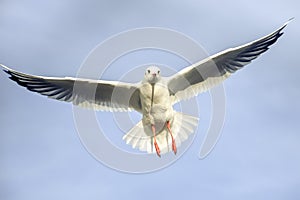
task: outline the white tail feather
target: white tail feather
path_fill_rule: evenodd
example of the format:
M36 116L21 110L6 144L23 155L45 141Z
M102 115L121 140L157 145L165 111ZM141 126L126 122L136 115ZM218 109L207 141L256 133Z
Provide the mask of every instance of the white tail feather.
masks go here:
M177 147L178 147L194 132L198 123L198 118L192 116L177 112L175 112L173 121L171 123L171 128ZM123 136L123 140L125 140L126 144L130 144L133 148L137 148L141 151L146 151L149 153L156 153L154 146L153 137L146 134L143 127L142 121L138 122L128 133ZM161 132L156 135L157 142L162 154L171 151L172 140L167 128L163 128Z

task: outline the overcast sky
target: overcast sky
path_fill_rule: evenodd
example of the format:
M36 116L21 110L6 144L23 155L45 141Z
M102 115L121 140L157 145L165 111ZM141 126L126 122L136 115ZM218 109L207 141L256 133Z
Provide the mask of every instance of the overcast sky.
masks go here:
M295 17L285 30L285 34L263 55L230 78L224 84L226 91L226 118L221 138L209 156L202 160L198 160L199 149L209 125L210 115L210 95L206 93L197 97L201 118L193 145L179 160L169 167L154 173L135 175L118 172L103 165L93 158L85 149L81 143L75 127L71 105L50 99L30 92L10 81L4 72L0 72L0 87L1 91L0 106L0 199L6 200L63 199L153 199L157 198L180 199L274 199L297 199L300 195L300 125L299 121L300 107L300 69L299 65L300 5L297 0L277 1L205 1L188 0L184 1L74 1L68 0L36 1L1 0L0 5L0 62L14 69L31 74L51 76L75 76L80 66L91 50L106 39L120 32L135 28L150 27L160 27L176 30L192 38L204 47L208 53L212 54L227 48L243 44L272 32L290 18ZM148 62L167 64L178 70L186 66L185 62L173 56L164 56L151 51L130 56L123 61L114 63L113 70L105 75L107 79L115 79L119 68L131 70L134 65ZM99 113L99 119L112 115L105 113ZM122 140L112 142L125 146ZM114 130L115 126L111 124L106 128Z

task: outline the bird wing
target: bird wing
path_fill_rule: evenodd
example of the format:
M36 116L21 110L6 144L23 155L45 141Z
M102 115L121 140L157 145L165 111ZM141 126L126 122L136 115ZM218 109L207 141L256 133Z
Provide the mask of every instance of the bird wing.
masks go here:
M21 86L26 87L28 90L39 93L53 99L56 99L62 101L71 102L75 105L88 108L92 108L96 110L107 111L129 111L133 110L141 111L141 103L140 101L138 85L114 81L94 80L74 78L68 77L62 78L38 76L30 75L13 70L3 65L1 65L4 69L4 71L10 75L10 79L14 81Z
M168 78L168 86L170 94L175 96L174 103L182 100L190 98L208 90L220 83L230 76L233 73L240 69L244 66L248 64L254 59L264 52L268 50L270 45L274 44L277 40L283 33L282 31L286 26L290 20L285 24L275 31L268 35L259 39L238 47L228 49L207 58L186 68L185 68L174 75Z

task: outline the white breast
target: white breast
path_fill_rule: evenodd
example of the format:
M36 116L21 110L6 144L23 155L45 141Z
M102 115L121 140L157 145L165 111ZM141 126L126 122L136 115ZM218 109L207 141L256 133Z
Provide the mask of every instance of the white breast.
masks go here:
M159 82L154 85L154 91L153 95L152 92L153 86L149 83L143 83L140 89L142 107L143 111L143 118L144 124L146 124L155 123L156 125L160 124L164 124L166 121L171 119L172 118L173 110L169 93L167 86L160 82Z

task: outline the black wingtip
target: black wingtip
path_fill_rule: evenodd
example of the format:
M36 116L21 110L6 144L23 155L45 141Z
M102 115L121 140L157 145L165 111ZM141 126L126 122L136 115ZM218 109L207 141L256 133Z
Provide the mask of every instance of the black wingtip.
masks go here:
M5 73L10 74L11 74L9 68L2 64L0 64L0 66L4 69L2 69Z
M10 74L9 71L10 70L3 69L4 72L8 74Z
M291 18L287 21L286 21L282 27L281 26L280 31L286 27L290 22L294 20L294 17Z
M295 18L293 17L291 18L287 21L279 28L274 32L272 33L276 33L277 37L277 39L276 40L284 34L284 32L282 32L285 27Z
M3 69L4 72L10 75L11 75L11 71L10 71L7 69Z

